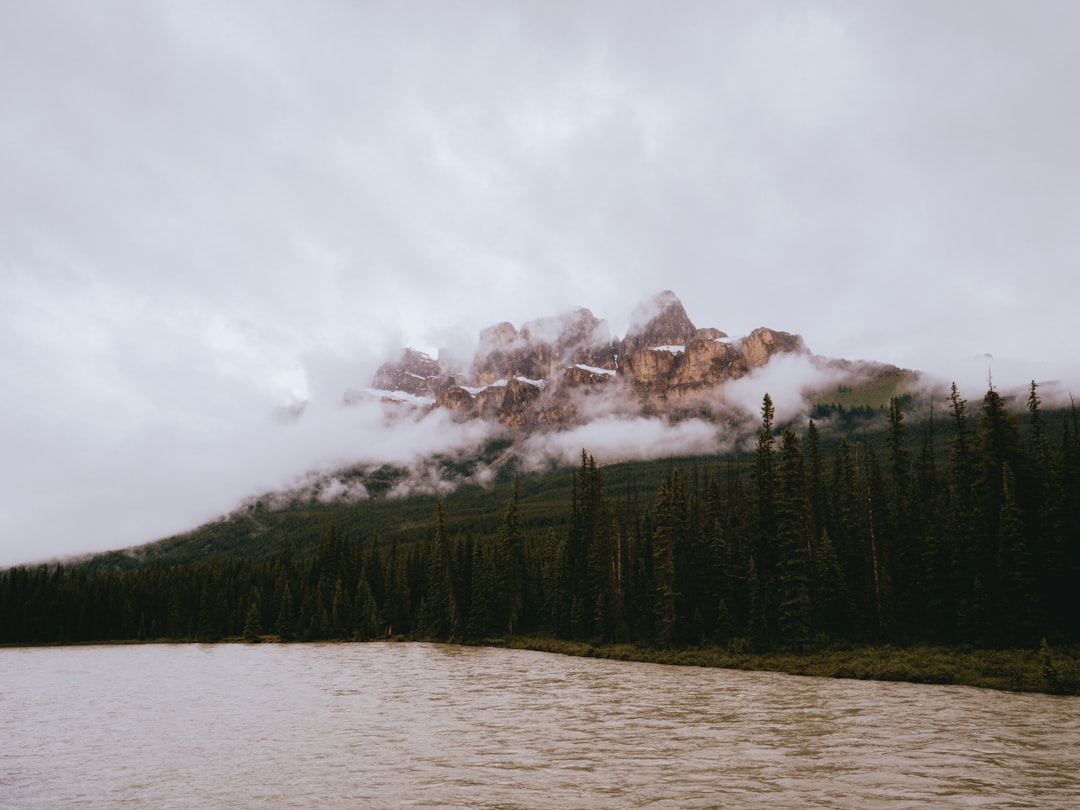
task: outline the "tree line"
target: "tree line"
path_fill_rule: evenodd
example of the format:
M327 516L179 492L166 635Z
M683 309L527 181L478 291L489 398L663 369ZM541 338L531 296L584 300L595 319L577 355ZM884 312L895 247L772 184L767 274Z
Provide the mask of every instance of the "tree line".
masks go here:
M771 398L764 396L754 456L743 463L727 462L712 469L671 467L655 493L608 499L604 470L583 450L560 529L532 530L523 520L518 483L488 531L448 532L445 505L438 503L435 527L425 542L383 545L326 531L314 553L297 559L288 546L271 559L244 558L185 564L156 563L127 571L91 571L78 566L19 567L0 573L0 643L175 639L207 641L275 636L283 640L370 639L397 635L466 641L518 634L668 647L710 644L793 649L829 641L1035 646L1041 637L1068 643L1080 641L1080 437L1075 409L1049 431L1035 383L1031 384L1024 427L992 386L975 414L953 385L945 420L921 422L917 436L909 436L901 399L891 400L884 433L841 439L825 451L817 423L777 429Z

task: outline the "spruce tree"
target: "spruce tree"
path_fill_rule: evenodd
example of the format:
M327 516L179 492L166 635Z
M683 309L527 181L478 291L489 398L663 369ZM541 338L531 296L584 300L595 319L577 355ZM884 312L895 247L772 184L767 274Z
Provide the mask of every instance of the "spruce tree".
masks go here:
M247 612L243 629L243 637L246 642L257 642L262 631L261 615L258 603L258 598L256 594L251 600L249 608Z
M758 581L759 606L766 637L771 637L776 625L777 595L776 568L778 556L776 545L777 524L775 483L775 440L773 423L775 411L771 396L765 393L761 409L762 421L755 452L753 475L755 519L755 533L753 553Z
M361 640L376 638L380 633L379 610L372 589L365 573L361 570L356 587L354 599L354 623L357 638Z
M480 639L488 636L493 630L492 605L495 597L494 576L490 559L483 551L480 543L474 543L471 570L469 610L466 626L466 633L470 639Z
M282 641L288 641L293 639L295 635L294 620L293 615L294 609L291 589L289 584L286 580L283 587L275 625L276 632Z
M798 645L804 643L809 637L812 619L812 609L809 592L811 559L810 546L809 511L805 491L804 462L797 435L790 429L785 429L782 436L781 457L776 476L776 514L778 553L778 631L783 641Z
M1015 477L1009 465L1005 464L1003 470L1003 498L998 524L998 540L997 561L1001 591L1001 616L999 641L1010 645L1029 646L1035 642L1042 624L1039 595L1036 591L1036 583L1030 546L1022 524L1015 491Z
M461 620L458 604L453 566L453 557L447 530L447 521L444 501L439 501L437 509L436 530L431 540L426 558L426 587L425 600L429 615L421 626L423 630L438 638L445 638L456 634L461 628Z
M656 645L667 648L675 639L677 614L676 603L678 596L676 577L677 551L681 533L685 531L685 494L682 477L678 470L673 470L660 488L655 508L656 522L652 537L653 564L654 622Z
M508 634L512 635L523 610L525 587L525 572L524 535L521 526L518 504L520 493L520 481L515 479L513 490L497 534L496 548L497 562L495 570L496 579L497 608L501 624Z

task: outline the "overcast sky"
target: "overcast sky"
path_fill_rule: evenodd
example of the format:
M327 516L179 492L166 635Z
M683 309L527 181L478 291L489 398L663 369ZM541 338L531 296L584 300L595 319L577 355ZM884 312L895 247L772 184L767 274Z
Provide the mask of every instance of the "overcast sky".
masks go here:
M815 353L892 362L964 381L969 399L981 398L990 353L997 383L1058 379L1080 392L1075 332L1080 250L1080 4L1073 2L502 2L36 1L0 4L0 565L151 540L221 515L244 497L321 465L471 439L426 424L398 441L379 436L379 420L337 408L344 388L367 385L376 364L409 344L434 351L499 320L516 323L586 305L621 335L637 302L665 288L677 292L695 323L740 335L761 324L801 334ZM298 401L312 402L301 426L284 427L273 413Z

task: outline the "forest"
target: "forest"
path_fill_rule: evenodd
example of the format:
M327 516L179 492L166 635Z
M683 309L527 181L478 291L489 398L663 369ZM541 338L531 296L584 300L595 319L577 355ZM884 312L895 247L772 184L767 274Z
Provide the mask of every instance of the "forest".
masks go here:
M1080 643L1080 429L1075 408L1046 417L1033 382L1022 420L991 385L977 411L952 387L946 418L906 426L903 401L892 399L883 430L826 442L813 419L801 430L777 427L771 398L764 396L755 450L741 460L687 466L670 462L655 489L624 488L612 499L606 472L584 449L558 519L541 526L522 518L523 485L516 481L498 511L452 529L445 502L433 503L433 527L421 541L389 542L329 527L312 552L296 553L286 538L273 555L151 562L123 571L74 564L18 567L0 573L0 644L142 640L364 640L399 636L469 642L524 635L665 649L719 646L797 651L830 642L963 645L990 648L1035 648L1043 638L1065 646Z

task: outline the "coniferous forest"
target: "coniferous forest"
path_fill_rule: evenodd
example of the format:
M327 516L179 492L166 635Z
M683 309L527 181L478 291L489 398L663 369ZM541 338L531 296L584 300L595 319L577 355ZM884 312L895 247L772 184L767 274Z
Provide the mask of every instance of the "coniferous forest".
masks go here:
M227 638L298 640L364 640L391 636L468 641L526 634L596 643L632 643L660 649L707 646L795 650L831 642L962 645L1034 649L1043 638L1064 646L1080 643L1080 435L1075 408L1046 419L1033 382L1022 421L991 387L976 410L953 387L945 418L906 427L901 400L892 399L883 431L826 442L813 420L800 431L776 428L772 401L765 395L755 450L738 463L686 470L672 462L657 490L609 500L604 471L584 450L558 526L538 529L522 519L518 483L484 531L449 531L445 504L438 503L434 530L423 542L385 543L326 530L313 553L295 554L287 542L274 556L148 563L128 570L99 570L74 564L16 568L0 573L0 644L155 639L215 641Z

